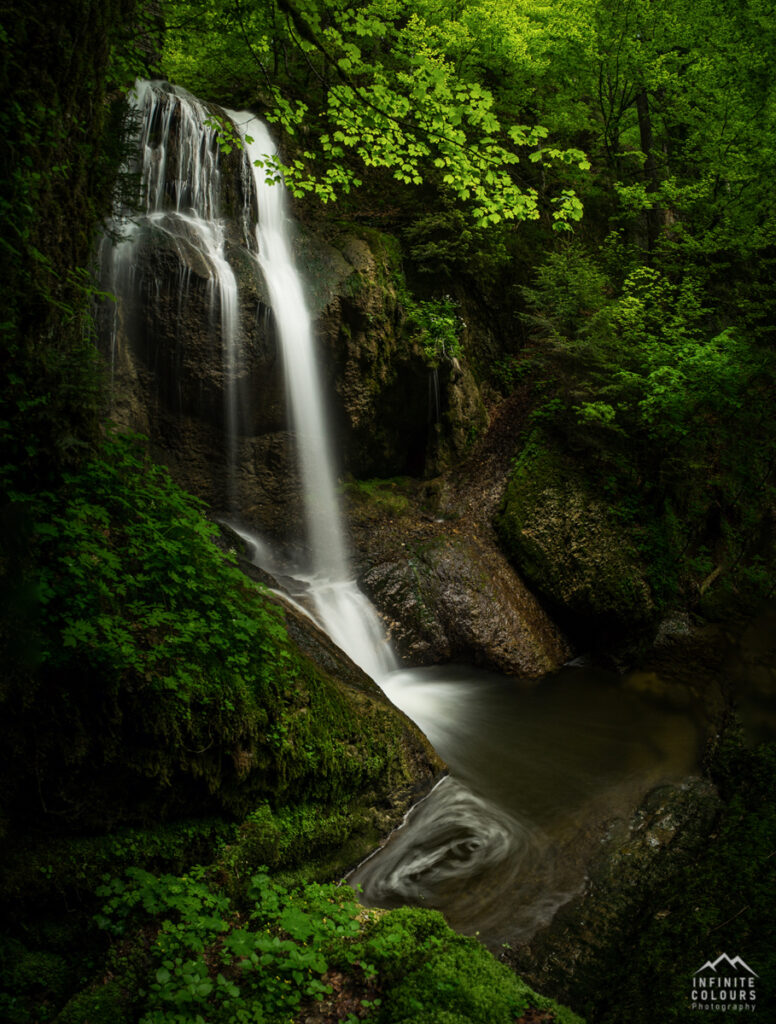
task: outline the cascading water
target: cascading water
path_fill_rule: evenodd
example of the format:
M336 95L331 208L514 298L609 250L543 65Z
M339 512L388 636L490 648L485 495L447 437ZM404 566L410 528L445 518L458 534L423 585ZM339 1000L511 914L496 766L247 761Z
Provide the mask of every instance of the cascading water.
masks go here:
M258 260L266 282L283 354L287 394L300 465L311 562L309 578L310 592L320 622L336 644L375 680L398 667L372 606L357 587L351 576L336 487L336 478L314 345L313 327L302 284L293 256L285 189L282 182L272 180L272 165L278 151L264 123L248 112L228 111L243 139L253 173L259 213L256 229Z
M440 389L438 368L436 366L431 368L429 375L429 422L432 427L437 428L441 425L441 412Z
M225 404L224 410L228 500L233 507L236 502L236 450L239 422L238 366L240 362L238 286L236 276L226 256L226 222L221 209L220 155L217 131L210 111L185 89L158 82L138 81L129 99L140 126L136 170L140 177L140 215L119 214L115 228L122 238L114 247L107 238L103 242L101 257L111 292L128 300L140 289L147 303L153 282L147 282L144 290L137 279L138 251L146 231L162 232L180 255L179 306L186 302L191 260L197 256L208 274L208 291L211 320L221 335ZM118 316L114 312L111 342L111 362L115 362Z
M293 254L284 185L265 180L277 150L265 126L250 113L228 111L245 143L240 172L242 203L236 205L241 243L265 281L283 355L288 403L301 471L309 557L306 566L289 566L260 538L238 522L233 524L249 543L252 559L275 576L295 576L291 592L346 653L382 686L389 698L419 725L454 772L415 807L399 830L349 878L352 884L362 886L365 900L384 906L409 902L442 908L455 926L493 943L529 938L582 883L587 856L600 838L600 824L614 813L625 813L651 784L690 770L694 754L694 726L687 717L671 712L659 712L601 676L574 669L533 687L465 668L399 670L375 610L352 580L337 494L333 454L316 360L313 327ZM183 255L193 249L208 272L211 316L221 335L226 388L225 430L232 494L236 500L236 446L240 426L236 382L241 357L238 281L228 261L227 228L223 219L217 138L206 108L183 90L156 83L138 83L134 105L142 118L140 171L146 211L112 253L113 290L124 295L133 286L139 238L147 230L164 232ZM430 378L429 412L439 418L438 378ZM183 269L179 280L178 304L187 302L188 271Z
M313 571L341 581L348 578L348 568L335 485L335 477L314 345L312 323L302 285L292 254L284 187L281 182L268 182L264 163L276 157L276 148L264 124L248 113L228 111L245 140L245 149L253 166L259 213L256 231L258 258L267 286L284 357L286 385L300 465Z
M492 942L528 937L579 889L583 875L578 852L582 845L578 818L593 815L597 791L607 788L596 775L584 774L580 758L563 774L556 765L558 744L571 748L588 740L599 758L610 760L624 793L633 780L621 762L637 741L628 724L632 708L606 689L606 698L595 703L589 689L573 716L546 715L546 705L525 699L514 684L472 670L399 670L374 609L350 577L313 341L313 330L293 256L283 183L268 184L265 173L277 151L264 125L249 113L229 112L243 136L254 172L259 209L258 258L268 287L283 348L290 410L298 443L313 569L306 578L318 621L340 647L351 656L422 729L455 772L416 807L385 848L358 868L349 881L362 887L366 900L384 907L410 902L441 907L461 930L478 930ZM675 744L661 735L657 721L650 740L660 752L658 773L676 752ZM559 778L564 797L550 796L533 768L540 765L542 777ZM506 713L480 723L483 702L488 709L503 700L506 688ZM481 763L472 763L473 737L487 737ZM580 701L576 677L563 700L569 708ZM516 756L510 728L524 735L518 751L530 751L530 758ZM559 864L558 850L565 844L578 850ZM694 749L685 732L681 732L679 750ZM438 379L433 377L433 400L439 402ZM553 752L542 758L541 741ZM584 716L593 701L596 717ZM267 555L257 549L257 562Z

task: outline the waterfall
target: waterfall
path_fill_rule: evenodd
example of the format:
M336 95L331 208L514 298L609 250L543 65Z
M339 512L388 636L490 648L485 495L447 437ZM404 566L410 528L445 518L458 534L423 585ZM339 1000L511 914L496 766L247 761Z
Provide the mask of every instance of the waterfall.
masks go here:
M129 99L139 124L137 163L132 168L140 177L140 215L131 216L124 210L115 219L115 230L123 236L117 245L108 247L103 241L101 257L111 292L130 301L136 296L148 302L154 282L139 282L137 271L139 250L145 234L150 231L163 233L177 251L181 270L178 285L178 314L186 301L192 258L202 263L208 275L208 295L212 325L220 331L224 381L224 412L228 502L233 508L236 504L237 444L239 425L238 371L242 355L239 337L238 283L226 255L226 222L221 209L222 184L218 138L210 110L184 89L160 82L138 81ZM111 370L115 370L117 319L115 314L111 332Z
M658 715L612 682L589 680L581 687L578 671L533 688L467 667L400 670L376 612L353 580L337 491L332 433L326 417L312 322L295 260L283 181L267 182L276 148L265 126L250 113L227 111L244 141L244 150L222 161L209 109L184 90L159 83L140 82L133 101L141 126L138 133L142 213L134 221L117 216L125 238L101 248L112 290L125 300L106 325L112 365L118 362L117 333L132 301L151 303L151 312L181 320L197 279L206 281L211 338L220 336L223 363L225 448L231 504L238 516L237 449L241 426L238 383L246 360L241 345L241 317L237 279L230 261L239 247L241 271L265 282L284 365L289 424L295 439L302 483L308 561L290 566L274 548L239 522L231 524L247 540L250 557L286 587L286 597L317 621L337 645L380 684L389 699L415 721L454 772L413 809L385 846L357 868L350 880L378 905L413 903L442 909L454 925L465 931L480 929L488 941L528 940L580 886L606 821L623 816L644 783L655 784L688 760L687 724L675 715ZM178 257L177 291L161 309L157 276L143 264L144 245L160 238ZM435 369L429 376L429 420L437 426L440 419L439 379ZM179 335L173 370L185 359L188 339Z
M252 167L259 214L255 230L259 263L266 282L283 354L287 394L300 463L305 511L314 572L338 581L346 580L349 573L335 485L335 475L315 350L312 323L300 277L293 258L286 206L285 188L281 182L268 182L264 162L276 156L276 147L264 123L247 112L227 111L243 137L245 149Z
M179 268L176 294L168 312L182 324L193 266L200 277L206 277L211 333L221 338L224 405L223 415L228 507L239 515L238 450L242 416L239 381L245 361L241 340L240 299L236 275L229 258L236 245L254 256L256 273L265 283L283 359L288 409L299 461L309 562L303 572L298 564L289 570L305 581L319 622L341 648L372 677L379 678L397 666L376 613L352 579L338 499L330 430L326 420L321 382L317 365L312 322L299 273L294 262L284 183L270 183L261 163L277 154L266 126L252 114L209 107L182 88L161 82L137 81L130 101L138 120L138 155L129 170L138 173L140 216L120 211L114 221L114 233L122 236L117 245L104 238L100 253L106 287L123 300L123 310L115 306L105 332L110 338L111 375L116 371L118 332L133 306L149 306L161 316L156 276L143 270L142 248L161 235L177 255ZM231 118L243 138L244 150L232 156L227 177L218 143L217 115ZM177 372L190 339L178 336L172 387L178 388ZM250 535L255 551L267 551ZM231 225L223 213L231 205Z
M440 393L439 374L437 366L430 369L429 380L429 423L434 428L438 428L441 424L441 410Z
M310 590L320 622L339 647L377 681L397 665L374 609L352 580L337 493L330 431L325 412L322 387L317 365L312 321L293 254L285 186L282 181L272 180L271 165L278 151L264 123L249 112L229 111L230 116L241 134L253 174L259 213L255 231L258 261L266 282L283 355L288 405L298 452L311 560Z

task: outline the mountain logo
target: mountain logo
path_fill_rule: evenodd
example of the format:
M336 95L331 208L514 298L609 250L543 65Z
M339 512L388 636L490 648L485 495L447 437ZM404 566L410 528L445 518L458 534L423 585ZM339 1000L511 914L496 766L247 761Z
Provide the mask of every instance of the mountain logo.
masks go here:
M727 953L723 953L713 960L708 960L693 974L690 996L690 1005L692 1010L719 1011L735 1010L754 1012L756 1005L756 986L755 979L759 977L756 971L752 968L739 956L730 957Z
M715 961L708 961L694 973L694 977L704 971L708 970L719 974L721 970L727 970L734 974L742 971L751 976L758 977L757 973L744 961L741 957L737 956L731 959L726 953L722 953Z

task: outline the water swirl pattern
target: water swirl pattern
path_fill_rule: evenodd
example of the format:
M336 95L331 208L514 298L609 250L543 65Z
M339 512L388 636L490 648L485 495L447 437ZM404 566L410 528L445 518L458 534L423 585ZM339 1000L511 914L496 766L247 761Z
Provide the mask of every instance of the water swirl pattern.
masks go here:
M464 931L485 931L491 940L528 936L549 920L553 912L573 893L556 887L554 864L549 842L540 829L479 796L455 777L447 777L422 801L414 807L403 827L394 834L381 852L363 863L348 878L349 883L361 891L362 899L369 905L389 907L411 904L443 909L452 923Z

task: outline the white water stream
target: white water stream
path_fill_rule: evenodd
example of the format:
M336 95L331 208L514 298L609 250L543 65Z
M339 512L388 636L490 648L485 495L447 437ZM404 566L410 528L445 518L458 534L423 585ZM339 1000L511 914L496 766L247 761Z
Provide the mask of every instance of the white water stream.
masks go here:
M683 716L651 708L601 676L568 672L538 685L526 685L466 668L400 670L375 610L353 581L337 494L335 464L317 360L313 328L294 254L284 184L267 184L264 163L277 152L265 125L249 112L228 111L244 140L242 234L266 283L283 356L288 403L302 479L309 560L305 567L283 565L263 539L237 522L232 524L249 544L254 561L275 576L294 576L292 594L305 593L299 604L426 734L454 773L420 802L391 840L356 871L350 882L364 886L364 899L383 906L410 903L440 907L461 931L478 931L490 942L530 937L583 882L585 850L599 837L592 824L629 807L651 785L689 770L694 754L693 725ZM180 250L193 246L210 271L212 314L221 334L226 388L225 431L230 480L235 480L239 415L236 385L240 359L238 286L229 261L221 204L218 144L205 107L183 90L139 82L135 101L142 120L140 169L146 212L113 253L113 276L118 285L133 278L139 233L149 228L166 232ZM179 300L185 302L187 281L182 273ZM438 417L438 391L432 382L433 409Z
M160 82L138 81L129 99L140 126L137 161L133 169L140 177L140 215L118 214L113 228L124 237L116 246L104 239L100 254L110 290L131 305L134 298L153 304L156 282L136 280L141 244L150 231L162 233L179 254L180 278L178 282L179 308L187 300L191 262L198 260L207 270L211 322L221 335L225 401L224 412L229 504L234 508L237 498L235 489L239 414L238 372L242 355L239 339L239 300L237 279L226 255L226 221L222 209L222 188L217 130L207 107L184 89ZM114 317L110 363L115 364L118 317Z
M316 610L316 618L335 643L376 681L398 667L374 609L355 584L350 568L336 487L336 475L316 355L313 327L301 279L294 259L285 185L267 180L269 168L278 151L264 123L248 112L227 111L240 132L253 172L259 214L256 232L258 259L268 290L283 355L288 403L300 465L311 565L309 573L294 573L307 584Z

